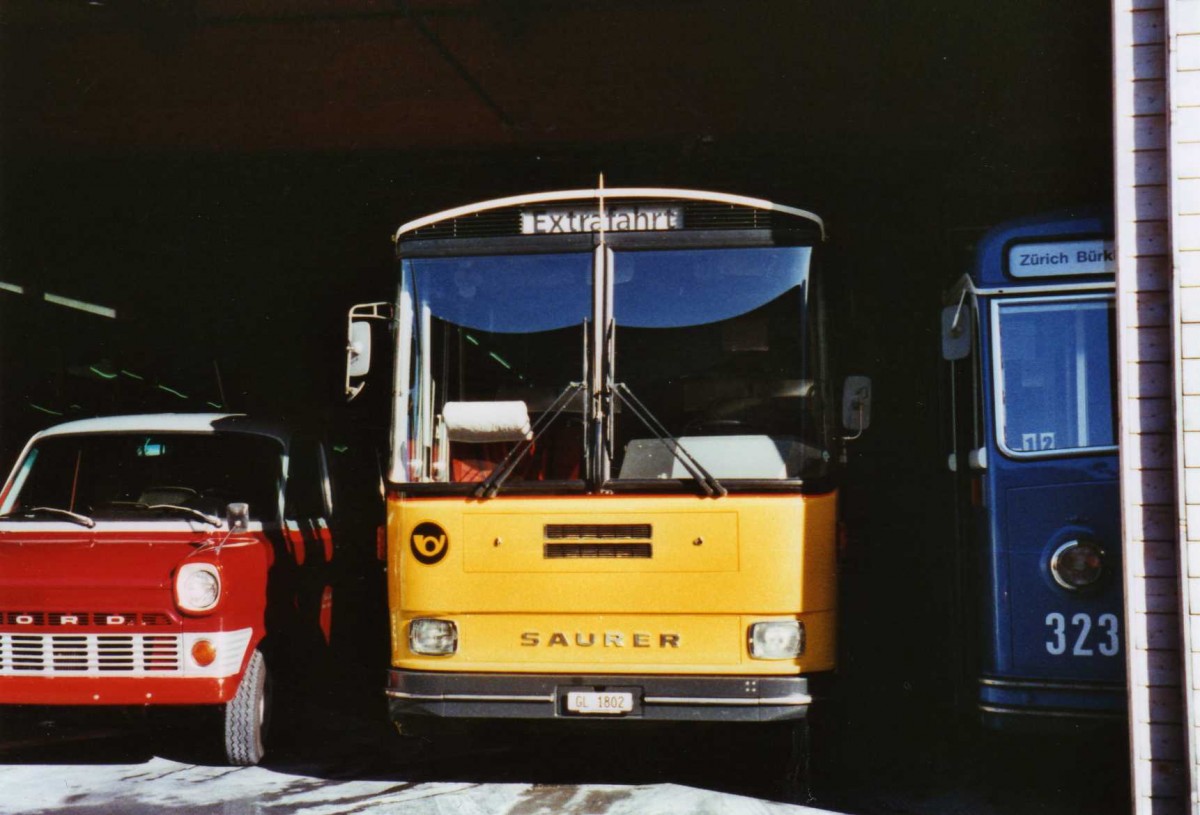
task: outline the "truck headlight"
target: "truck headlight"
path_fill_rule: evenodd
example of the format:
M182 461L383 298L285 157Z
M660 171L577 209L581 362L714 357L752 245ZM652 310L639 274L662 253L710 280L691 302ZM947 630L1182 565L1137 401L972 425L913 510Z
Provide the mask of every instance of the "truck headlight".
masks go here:
M452 621L428 618L419 618L411 621L409 625L409 646L413 653L424 655L449 655L456 653L458 642L457 625Z
M1071 590L1077 590L1093 586L1100 580L1104 573L1105 554L1103 548L1095 541L1082 538L1068 541L1057 548L1051 556L1049 566L1052 577L1062 587Z
M803 622L792 620L755 623L749 627L749 650L751 658L762 659L788 659L795 658L803 654L805 646L805 630Z
M180 609L186 612L199 613L210 611L218 604L221 592L221 581L219 572L215 565L208 563L189 563L180 567L175 578L175 590L176 602Z

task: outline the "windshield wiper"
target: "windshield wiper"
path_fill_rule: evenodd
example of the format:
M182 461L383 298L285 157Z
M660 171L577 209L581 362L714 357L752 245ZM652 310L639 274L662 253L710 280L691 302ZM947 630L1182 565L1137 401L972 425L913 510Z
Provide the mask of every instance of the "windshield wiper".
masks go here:
M677 437L673 436L624 383L616 383L612 391L676 458L696 481L703 491L709 496L715 495L719 497L727 495L728 491L711 473L707 471L681 443Z
M147 510L167 510L185 513L195 518L213 526L218 527L222 526L222 521L214 516L209 515L193 508L180 505L168 504L142 505L138 506L145 506Z
M0 519L4 519L22 516L30 516L38 514L50 514L64 517L90 529L96 527L96 522L88 516L60 508L40 506L35 506L0 515Z
M474 495L479 498L489 498L494 496L524 456L532 447L554 420L564 411L571 401L583 388L583 382L571 382L565 388L541 416L532 428L530 437L522 441L510 451L490 475L474 490Z
M214 526L219 527L223 525L221 519L207 514L193 508L181 505L169 504L160 504L150 505L140 501L113 501L104 506L120 509L132 509L142 512L157 510L165 510L186 513L197 519Z

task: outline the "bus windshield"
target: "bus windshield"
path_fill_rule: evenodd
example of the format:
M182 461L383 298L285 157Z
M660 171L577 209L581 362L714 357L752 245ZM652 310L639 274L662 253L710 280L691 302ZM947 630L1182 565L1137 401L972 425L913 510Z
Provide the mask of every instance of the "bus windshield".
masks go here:
M1088 299L1004 302L996 303L999 365L998 372L999 437L1003 449L1013 454L1049 454L1099 448L1113 448L1116 444L1114 393L1115 363L1112 299Z
M690 478L670 447L679 443L718 479L791 479L823 473L829 459L816 364L816 327L809 314L811 246L713 249L617 250L613 263L614 357L609 362L616 383L623 383L674 438L663 442L618 399L611 435L601 452L588 451L584 394L571 397L505 482L581 480L588 455L611 456L611 476L618 480L669 480ZM591 252L405 259L402 265L402 299L411 304L413 342L408 377L413 394L404 421L402 474L410 481L476 482L485 479L522 438L524 422L535 424L570 384L586 382L590 322L594 319L593 256ZM454 417L473 416L466 427Z
M408 479L414 481L477 482L487 477L525 434L478 410L475 429L446 426L447 403L522 404L527 421L534 421L569 384L584 379L584 327L592 308L592 258L590 253L458 257L404 260L402 294L412 302L415 325L411 371L413 395L408 417ZM575 399L509 477L512 482L580 479L583 459L583 400Z
M784 479L818 475L828 463L820 389L813 360L816 352L809 300L810 246L616 252L615 263L616 381L624 383L690 454L718 479ZM626 409L616 414L613 472L618 479L654 479L687 477L682 461Z

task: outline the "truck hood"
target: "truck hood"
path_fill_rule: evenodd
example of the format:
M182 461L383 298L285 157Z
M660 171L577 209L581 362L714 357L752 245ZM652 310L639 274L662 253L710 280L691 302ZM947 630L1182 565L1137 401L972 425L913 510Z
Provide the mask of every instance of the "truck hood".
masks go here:
M105 529L33 530L7 524L0 528L0 612L48 611L65 613L109 611L119 613L149 609L160 610L173 608L171 579L177 566L200 545L213 539L213 531L190 529L188 524L142 531ZM224 531L215 530L223 538Z

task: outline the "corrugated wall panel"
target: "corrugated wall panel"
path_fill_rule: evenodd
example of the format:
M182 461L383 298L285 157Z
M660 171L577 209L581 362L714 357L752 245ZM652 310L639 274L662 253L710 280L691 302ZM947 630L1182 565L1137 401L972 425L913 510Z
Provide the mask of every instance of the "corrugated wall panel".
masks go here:
M1118 264L1118 347L1121 411L1121 478L1130 699L1131 755L1134 812L1158 815L1186 811L1190 781L1185 760L1188 728L1182 689L1180 603L1180 540L1187 521L1177 509L1180 494L1191 491L1197 500L1194 528L1200 532L1200 478L1183 477L1182 458L1200 469L1200 291L1177 290L1173 263L1170 152L1174 145L1170 111L1171 85L1168 67L1168 12L1163 0L1115 0L1113 7L1115 204ZM1183 366L1177 349L1194 341L1196 365ZM1180 318L1185 312L1192 324L1184 329Z
M1166 10L1166 96L1168 115L1167 150L1168 206L1173 274L1180 303L1177 316L1180 382L1175 391L1183 401L1184 425L1180 434L1185 455L1180 470L1183 480L1183 545L1179 549L1178 574L1181 662L1181 752L1189 770L1190 804L1193 815L1200 815L1200 613L1200 461L1192 453L1200 446L1200 396L1196 395L1200 373L1200 333L1193 330L1200 322L1200 107L1200 0L1170 0Z

